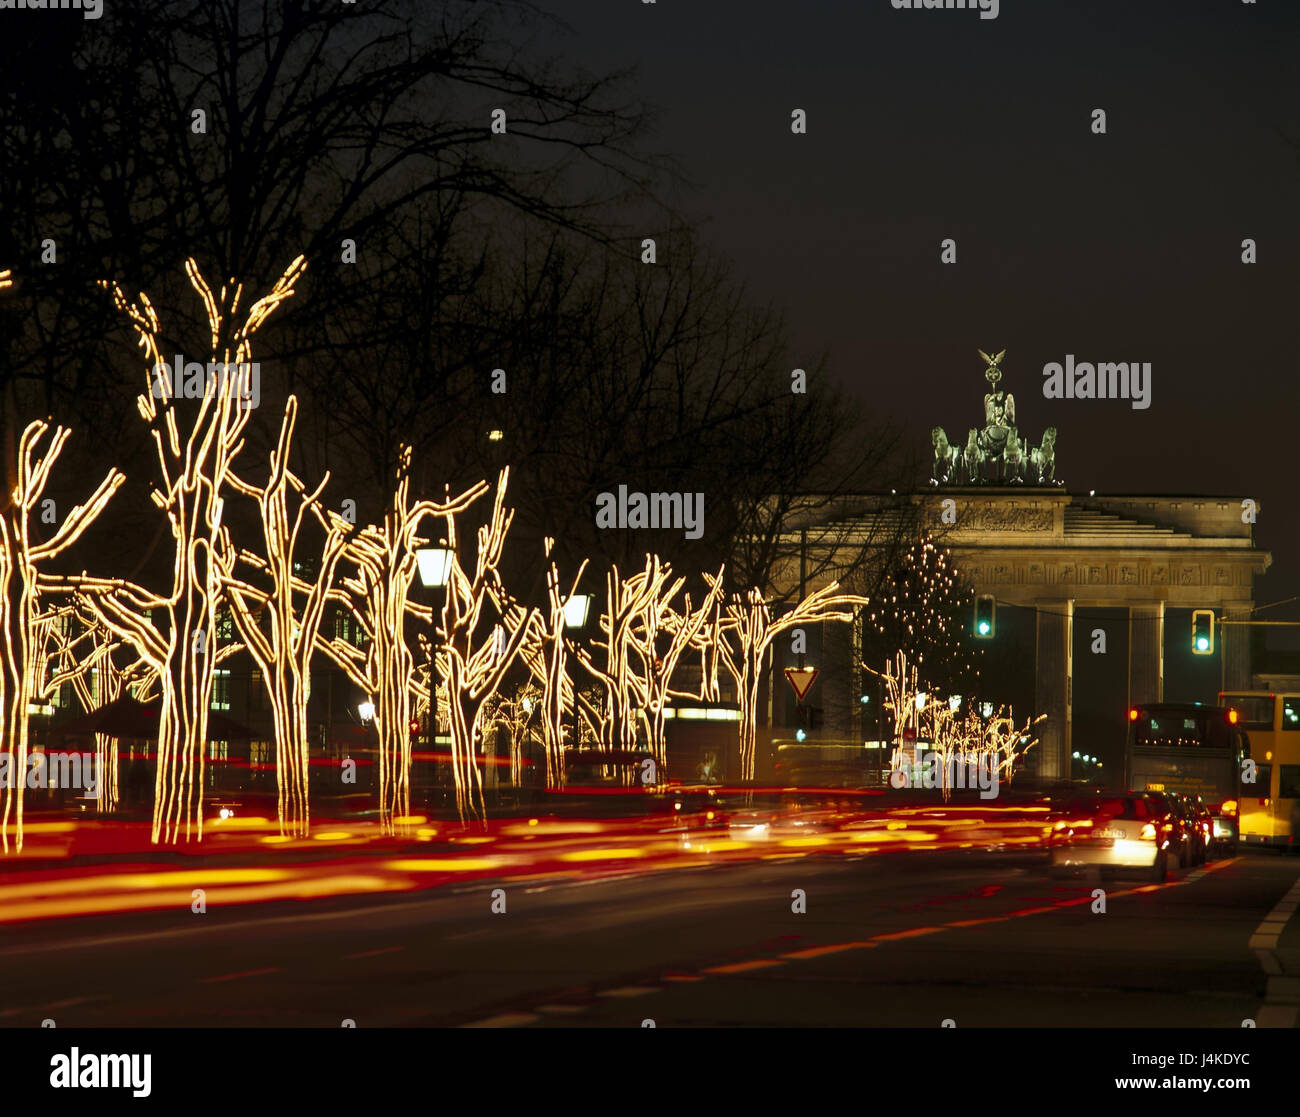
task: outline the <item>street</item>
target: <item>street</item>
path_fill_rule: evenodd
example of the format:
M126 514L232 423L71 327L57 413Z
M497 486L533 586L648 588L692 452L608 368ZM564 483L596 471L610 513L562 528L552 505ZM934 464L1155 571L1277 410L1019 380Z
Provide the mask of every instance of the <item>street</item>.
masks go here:
M1300 921L1293 917L1300 862L1278 856L1248 855L1173 874L1165 885L1126 880L1052 879L1023 856L937 852L874 856L792 856L628 874L484 880L427 891L247 905L38 921L6 927L0 954L0 1023L28 1027L50 1018L57 1027L358 1026L776 1026L981 1027L1190 1027L1295 1026L1300 968ZM1272 912L1277 945L1260 950L1259 928ZM1105 912L1093 912L1097 887L1105 889Z

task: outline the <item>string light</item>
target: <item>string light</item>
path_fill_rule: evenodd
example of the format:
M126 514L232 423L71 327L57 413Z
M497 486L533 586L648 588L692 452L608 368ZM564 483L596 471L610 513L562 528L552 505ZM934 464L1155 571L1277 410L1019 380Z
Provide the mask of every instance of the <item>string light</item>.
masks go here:
M7 781L0 823L0 850L9 851L10 819L14 820L15 851L22 851L25 779L28 761L30 702L42 690L46 669L46 641L54 613L42 612L41 593L52 592L61 580L38 574L38 566L52 559L74 544L96 519L126 478L117 469L110 469L86 503L74 506L46 542L33 541L29 520L45 489L52 470L71 432L60 425L42 450L40 444L50 430L49 424L37 420L26 427L19 438L14 487L0 516L0 645L0 740L11 771L20 775Z
M378 739L379 819L385 833L396 833L395 819L410 817L410 791L412 695L418 695L422 685L405 634L408 618L428 615L408 599L418 571L417 551L430 541L420 532L425 517L445 516L454 529L454 519L488 490L484 480L445 502L410 501L411 447L404 445L399 450L396 487L391 507L380 525L370 524L350 538L345 553L353 570L325 595L345 611L362 637L363 648L342 638L337 631L319 646L365 694L374 695L375 713L373 720ZM429 704L426 684L424 702Z
M763 674L763 662L774 640L783 633L797 627L819 623L851 623L856 609L869 605L868 599L857 595L839 593L839 583L833 582L811 593L786 613L774 619L769 605L759 588L752 588L744 596L731 596L709 636L717 648L716 664L720 664L735 683L740 707L739 740L741 780L755 779L758 696ZM713 588L721 587L721 570L716 578L704 575Z
M243 643L262 673L271 710L276 744L277 809L282 835L301 836L309 833L309 739L307 705L310 689L310 667L352 527L341 515L323 510L319 498L331 475L327 472L312 492L287 468L299 401L292 395L287 399L277 446L270 456L270 475L264 487L247 484L231 471L226 479L232 489L253 499L258 506L266 555L234 549L226 526L221 527L221 546L217 552L223 591ZM295 575L294 557L309 517L324 534L319 563L310 582ZM235 575L236 558L271 583L261 588ZM287 496L291 488L299 500L291 517ZM303 597L301 607L295 607L295 594Z
M450 509L437 512L446 522L445 546L452 552L440 624L437 631L439 662L447 686L453 775L458 811L462 820L471 817L486 818L481 775L476 759L484 728L485 704L495 696L508 670L520 656L526 643L535 640L538 610L523 607L506 593L498 571L514 510L504 507L510 469L500 472L489 522L478 528L474 575L468 574L459 561L455 513ZM480 633L486 620L488 627L485 639Z
M242 404L252 396L251 339L280 304L290 297L307 264L301 255L292 262L270 292L251 305L242 325L231 327L243 298L243 285L223 286L215 295L192 258L186 262L187 277L204 305L210 330L210 349L224 374L207 387L182 443L172 383L156 371L166 365L159 345L159 318L146 294L131 302L116 283L103 282L118 309L128 318L146 355L147 390L137 397L137 408L153 436L161 481L154 484L150 498L168 518L176 544L170 593L154 594L121 579L79 578L74 582L98 620L117 636L131 643L160 680L161 694L152 841L202 840L202 804L208 719L215 667L240 646L217 647L218 614L223 595L220 571L222 492L230 482L230 463L238 451L252 410ZM153 613L166 621L161 627L152 622Z

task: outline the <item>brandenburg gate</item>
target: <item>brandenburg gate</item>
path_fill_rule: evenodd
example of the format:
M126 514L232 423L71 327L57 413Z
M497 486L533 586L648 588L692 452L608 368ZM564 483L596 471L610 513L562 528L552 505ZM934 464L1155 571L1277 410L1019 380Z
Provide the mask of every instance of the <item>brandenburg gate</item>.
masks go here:
M1047 715L1039 726L1038 771L1047 778L1070 776L1076 611L1096 608L1128 611L1128 705L1164 700L1166 610L1212 608L1217 618L1249 615L1254 605L1254 579L1268 568L1272 556L1254 545L1255 502L1237 496L1072 494L1056 476L1055 429L1049 427L1035 447L1017 429L1014 397L1000 388L1000 358L980 353L987 363L983 427L970 429L962 449L950 444L942 427L930 432L934 452L929 489L907 497L843 500L813 516L793 516L782 532L782 544L794 551L816 549L830 573L807 586L810 590L833 574L852 587L853 567L902 524L918 533L928 532L952 554L956 568L978 594L993 594L998 607L1015 606L1035 610L1034 715ZM822 636L827 688L822 697L827 737L862 741L864 729L855 695L859 684L852 671L833 665L853 663L862 635L847 625L826 625ZM1252 679L1247 626L1215 628L1226 688L1248 688ZM797 586L793 562L783 567L779 582ZM781 666L779 651L771 685L778 687Z

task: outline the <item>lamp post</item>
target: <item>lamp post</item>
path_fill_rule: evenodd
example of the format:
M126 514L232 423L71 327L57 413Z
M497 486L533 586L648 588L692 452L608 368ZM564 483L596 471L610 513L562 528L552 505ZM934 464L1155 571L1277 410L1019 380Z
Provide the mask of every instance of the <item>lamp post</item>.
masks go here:
M419 578L426 588L443 589L447 586L454 554L451 549L443 547L427 547L416 550ZM431 637L429 647L429 677L428 738L431 753L436 733L437 717L436 639L437 628L434 616L434 605L430 603Z
M592 600L592 594L575 593L566 600L563 605L564 626L566 631L578 631L586 625ZM579 747L580 725L576 679L573 684L573 741L575 750Z

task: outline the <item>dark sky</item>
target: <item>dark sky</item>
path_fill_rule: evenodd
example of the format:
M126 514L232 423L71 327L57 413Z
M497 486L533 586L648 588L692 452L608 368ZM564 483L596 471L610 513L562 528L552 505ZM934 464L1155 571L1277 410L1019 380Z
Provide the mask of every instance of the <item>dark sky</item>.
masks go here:
M888 0L658 0L555 0L544 6L570 24L563 52L595 70L635 64L638 92L663 111L651 146L674 155L696 187L687 205L757 297L780 305L809 363L827 351L830 375L913 428L920 449L936 424L955 439L981 422L984 381L976 349L1007 350L1004 387L1016 394L1020 429L1036 441L1046 425L1058 427L1058 475L1075 491L1227 494L1261 501L1258 540L1274 552L1273 570L1257 587L1258 604L1300 594L1300 541L1294 481L1300 459L1295 310L1300 288L1300 3L1295 0L1002 0L998 19L982 21L976 11L895 11ZM1152 406L1139 411L1123 400L1046 400L1042 367L1069 354L1080 360L1152 362ZM940 240L957 239L958 264L940 265ZM790 111L808 111L808 135L790 134ZM1241 264L1241 240L1258 241L1259 263ZM1094 108L1108 112L1108 135L1091 134ZM1300 618L1294 606L1264 616Z

